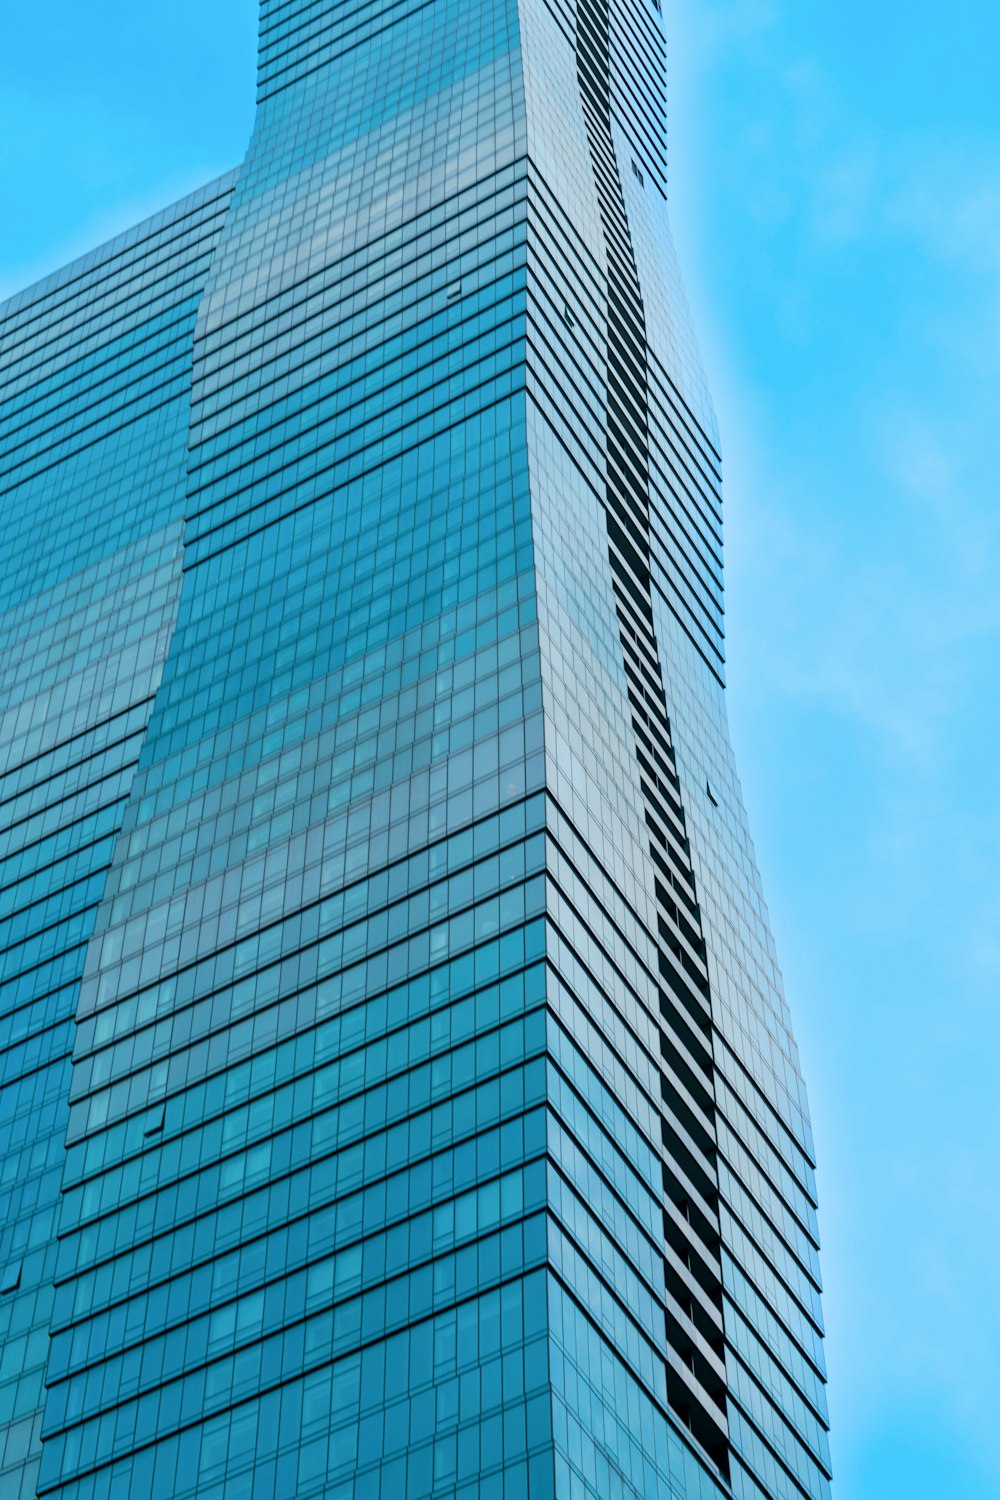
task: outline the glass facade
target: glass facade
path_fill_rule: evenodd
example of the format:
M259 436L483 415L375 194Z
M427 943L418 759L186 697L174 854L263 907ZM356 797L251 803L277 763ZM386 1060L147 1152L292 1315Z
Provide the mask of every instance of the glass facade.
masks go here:
M242 168L1 307L0 986L0 1497L236 1499L240 1497L823 1500L829 1490L812 1147L807 1110L725 723L719 442L671 245L665 194L665 46L659 9L647 0L262 1L257 121Z

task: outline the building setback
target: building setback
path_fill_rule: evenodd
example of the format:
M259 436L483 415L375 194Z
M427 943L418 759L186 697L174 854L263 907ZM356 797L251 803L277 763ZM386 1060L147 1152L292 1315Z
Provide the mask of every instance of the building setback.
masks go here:
M666 203L665 44L657 0L370 0L262 0L257 120L243 167L0 306L0 1495L6 1500L358 1499L823 1500L829 1491L812 1143L806 1102L725 722L719 440L670 238Z

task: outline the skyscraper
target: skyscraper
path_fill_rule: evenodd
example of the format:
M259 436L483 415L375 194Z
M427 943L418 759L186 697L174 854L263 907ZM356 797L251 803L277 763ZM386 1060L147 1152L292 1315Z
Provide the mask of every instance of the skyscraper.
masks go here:
M0 1496L111 1500L139 1497L531 1497L818 1500L829 1491L812 1153L807 1109L725 724L719 442L670 240L666 201L665 45L657 1L262 0L257 120L243 167L0 308L2 1073L0 1221Z

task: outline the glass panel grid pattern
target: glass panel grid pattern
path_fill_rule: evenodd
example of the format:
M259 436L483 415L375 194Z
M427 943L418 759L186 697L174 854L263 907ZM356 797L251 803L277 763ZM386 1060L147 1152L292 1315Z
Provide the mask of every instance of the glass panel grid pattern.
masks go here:
M257 122L241 169L1 308L3 549L1 1082L0 1487L19 1497L523 1497L825 1500L829 1481L812 1148L808 1114L725 724L720 445L671 243L666 204L665 48L658 6L638 0L405 1L263 0Z

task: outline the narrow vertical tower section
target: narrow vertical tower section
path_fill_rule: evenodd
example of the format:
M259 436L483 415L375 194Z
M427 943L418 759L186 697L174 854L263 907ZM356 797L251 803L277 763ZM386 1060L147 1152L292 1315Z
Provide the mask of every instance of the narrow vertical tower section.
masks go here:
M552 828L567 857L559 960L569 990L592 1023L568 1022L591 1072L573 1062L596 1102L604 1075L628 1121L597 1105L618 1140L657 1148L665 1228L656 1272L666 1334L649 1340L652 1363L625 1355L630 1339L619 1333L615 1350L650 1400L650 1430L665 1408L721 1485L744 1497L823 1497L829 1484L811 1135L802 1085L728 737L724 701L721 486L718 435L671 241L666 202L665 49L659 8L630 0L523 0L522 9L530 152L528 411ZM561 1418L572 1459L557 1471L560 1493L588 1483L588 1468L608 1463L627 1487L618 1449L574 1417L570 1399ZM593 1347L573 1371L578 1392L600 1357ZM609 1418L618 1398L598 1386L588 1396ZM616 1077L597 1038L609 1038L625 1071ZM605 1272L608 1296L622 1296L628 1279ZM579 1309L601 1324L594 1302L576 1292ZM676 1471L658 1474L654 1489L672 1486ZM580 98L578 118L567 117L571 90Z
M727 1436L711 1012L704 941L666 705L653 610L648 392L645 318L611 126L611 30L608 0L577 0L577 58L581 95L607 253L607 410L608 459L605 503L610 559L638 768L654 869L663 1035L663 1123L669 1404L725 1476L729 1474ZM633 158L631 168L640 180L644 174Z
M0 1495L33 1498L40 1459L45 1370L55 1293L57 1212L64 1162L73 1029L85 958L177 615L180 595L191 344L197 308L233 188L230 177L177 205L0 306L0 1062Z

